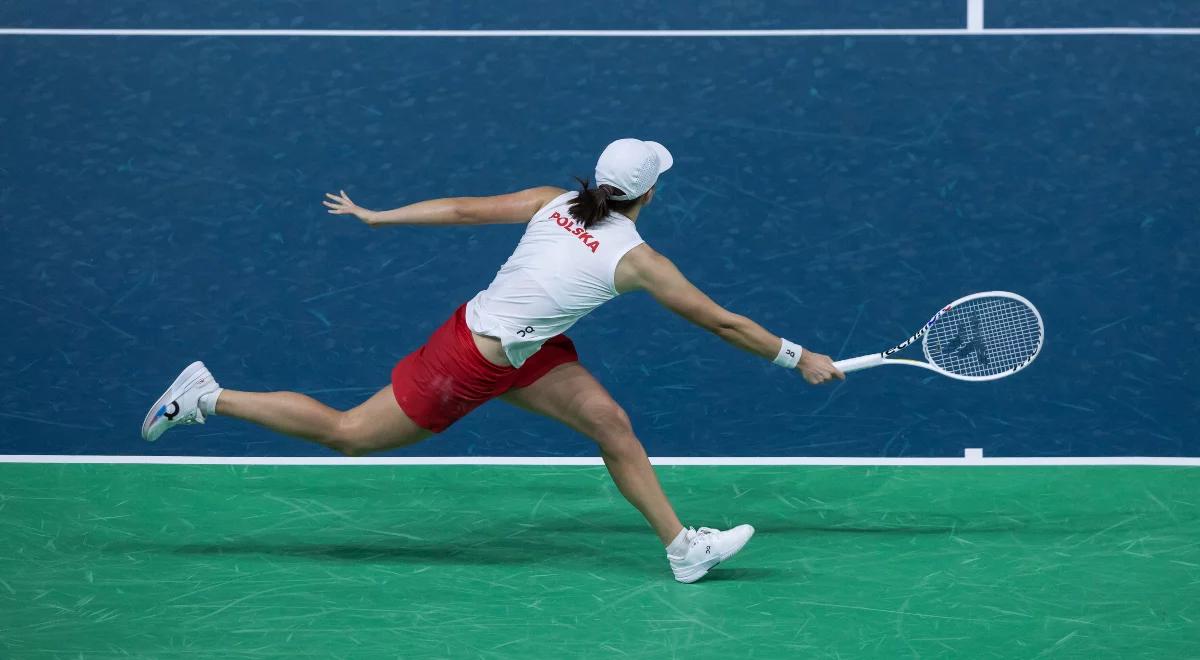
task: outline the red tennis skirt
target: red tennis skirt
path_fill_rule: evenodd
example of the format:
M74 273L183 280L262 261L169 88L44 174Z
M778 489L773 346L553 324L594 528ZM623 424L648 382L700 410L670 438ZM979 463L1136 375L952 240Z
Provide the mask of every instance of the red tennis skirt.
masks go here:
M486 359L478 350L466 322L464 304L442 325L433 333L424 345L398 362L392 372L392 391L401 409L419 426L438 434L456 421L487 401L515 388L528 387L556 366L579 360L572 340L562 334L549 340L519 368L495 365Z

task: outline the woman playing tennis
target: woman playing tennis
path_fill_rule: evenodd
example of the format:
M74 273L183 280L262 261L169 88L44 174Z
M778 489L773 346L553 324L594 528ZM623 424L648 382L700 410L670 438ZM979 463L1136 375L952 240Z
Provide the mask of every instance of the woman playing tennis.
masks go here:
M668 150L656 142L622 138L607 146L596 164L594 189L585 181L578 192L545 186L493 197L436 199L381 212L358 207L342 191L324 201L330 213L353 215L368 225L526 223L525 234L489 286L460 308L420 347L393 367L391 384L351 411L338 411L302 394L290 392L257 393L222 389L201 362L190 364L149 411L142 428L143 437L152 442L174 425L201 423L212 413L242 419L284 434L316 442L346 455L359 456L412 444L440 432L493 397L560 421L594 440L619 491L644 515L663 543L676 580L692 583L742 548L755 531L747 524L725 530L684 528L665 495L626 413L579 361L573 342L563 333L598 306L623 293L644 290L669 309L728 342L799 373L812 385L844 377L828 357L771 334L749 318L726 311L688 281L670 261L643 242L635 226L643 209L653 200L656 181L674 162Z

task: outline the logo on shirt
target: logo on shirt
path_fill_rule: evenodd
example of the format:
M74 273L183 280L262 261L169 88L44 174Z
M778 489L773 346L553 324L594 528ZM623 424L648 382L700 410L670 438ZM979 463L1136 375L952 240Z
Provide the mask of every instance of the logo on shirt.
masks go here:
M595 254L600 244L598 240L585 230L582 226L577 224L573 219L566 217L556 211L551 214L550 219L554 220L558 225L578 238Z

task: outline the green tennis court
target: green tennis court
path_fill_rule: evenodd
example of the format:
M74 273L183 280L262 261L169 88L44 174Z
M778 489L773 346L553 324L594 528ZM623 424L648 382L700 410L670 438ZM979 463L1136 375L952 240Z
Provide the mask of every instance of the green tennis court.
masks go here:
M228 466L0 464L0 657L694 657L996 657L1186 658L1200 653L1200 470L1157 467L661 467L663 484L685 518L716 526L751 521L759 533L741 554L698 585L674 583L659 545L601 467L440 466Z

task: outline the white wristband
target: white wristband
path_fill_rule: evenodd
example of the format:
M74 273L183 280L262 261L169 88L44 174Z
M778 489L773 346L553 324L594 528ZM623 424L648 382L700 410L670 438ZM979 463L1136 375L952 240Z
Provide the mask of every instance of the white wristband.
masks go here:
M780 351L773 361L774 364L780 366L790 369L795 368L803 352L802 347L783 338Z

